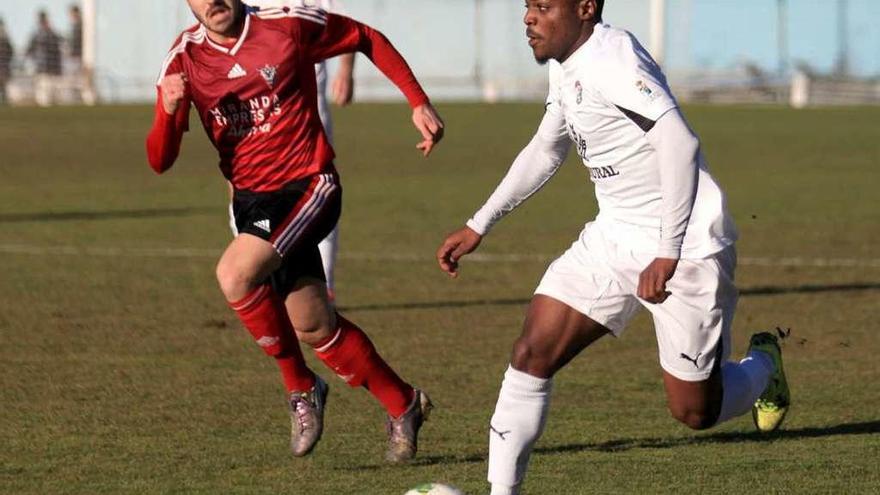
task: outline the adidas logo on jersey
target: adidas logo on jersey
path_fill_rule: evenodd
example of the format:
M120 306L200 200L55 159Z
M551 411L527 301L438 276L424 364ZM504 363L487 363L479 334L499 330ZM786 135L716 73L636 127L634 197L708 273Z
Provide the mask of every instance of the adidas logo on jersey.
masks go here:
M257 221L253 223L254 226L267 232L271 232L270 223L269 219L265 219L263 220Z
M245 70L237 63L230 70L227 75L228 79L234 79L246 76L247 74Z

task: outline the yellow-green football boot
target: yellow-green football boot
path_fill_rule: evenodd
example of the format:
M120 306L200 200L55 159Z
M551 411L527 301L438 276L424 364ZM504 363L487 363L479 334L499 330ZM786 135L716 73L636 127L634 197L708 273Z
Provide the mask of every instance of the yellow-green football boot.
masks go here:
M755 403L752 409L753 420L758 430L763 433L772 432L779 428L787 413L791 402L790 392L784 372L779 339L774 335L768 332L762 332L753 335L750 340L749 351L756 350L766 353L772 360L774 365L774 371L769 380L767 387ZM787 336L780 330L780 335Z

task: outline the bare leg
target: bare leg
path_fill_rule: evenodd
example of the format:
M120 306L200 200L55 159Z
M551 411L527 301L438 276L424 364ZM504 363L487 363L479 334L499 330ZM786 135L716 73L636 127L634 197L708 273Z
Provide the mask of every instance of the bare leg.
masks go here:
M216 270L217 278L222 292L230 303L241 300L259 286L263 284L270 274L281 265L281 259L270 242L249 234L242 234L235 238L229 245L219 261Z
M707 429L719 423L739 416L750 410L752 406L767 386L771 376L775 369L771 358L759 350L748 353L742 361L718 362L707 380L696 382L683 381L664 371L664 384L666 390L669 410L674 418L691 428L697 430Z
M606 334L611 333L608 329L579 312L559 301L544 295L535 295L530 304L522 333L514 344L511 359L512 368L539 378L550 378L585 348Z
M337 328L336 316L329 303L326 285L321 279L310 277L303 277L298 280L285 300L288 315L292 323L299 341L314 347L330 338Z
M723 391L720 368L716 366L707 380L692 382L681 380L664 371L663 378L670 412L675 419L695 430L701 430L709 428L716 424L721 410Z

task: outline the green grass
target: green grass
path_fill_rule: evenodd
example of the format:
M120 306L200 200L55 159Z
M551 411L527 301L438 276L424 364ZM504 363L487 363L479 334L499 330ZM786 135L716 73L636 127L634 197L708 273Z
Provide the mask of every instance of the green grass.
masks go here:
M167 176L157 177L146 166L142 140L152 115L147 107L0 109L0 493L223 493L398 494L422 481L443 480L475 494L485 492L487 426L512 341L518 335L525 305L547 262L465 263L460 279L448 280L434 265L433 252L445 233L459 226L487 196L539 122L541 105L440 105L448 124L447 139L429 161L419 159L405 107L363 104L337 112L338 161L346 188L337 292L347 315L366 329L384 355L408 379L430 391L439 408L424 430L419 461L408 467L383 465L382 411L365 392L348 388L309 355L309 363L332 384L324 439L311 457L295 461L286 453L287 417L278 374L226 307L212 277L215 257L226 243L225 190L213 154L195 120L179 163ZM650 319L640 315L620 340L602 340L558 374L549 424L532 460L526 483L527 493L863 493L880 491L880 408L877 319L880 309L880 211L875 190L880 182L879 109L793 110L757 107L689 107L685 111L703 140L710 166L726 191L741 233L740 258L856 259L854 267L740 266L737 279L743 293L734 327L736 357L742 353L750 332L778 325L794 328L784 352L795 401L782 433L769 439L754 435L749 418L742 418L697 435L674 422L666 412ZM542 192L496 228L480 252L558 255L595 211L592 189L582 168L572 160ZM149 249L194 249L189 257L150 255ZM381 260L391 255L406 255L410 261Z

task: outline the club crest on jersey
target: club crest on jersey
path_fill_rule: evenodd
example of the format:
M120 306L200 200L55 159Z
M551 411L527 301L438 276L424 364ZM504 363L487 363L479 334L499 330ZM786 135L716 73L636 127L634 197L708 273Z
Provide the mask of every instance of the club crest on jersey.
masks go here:
M641 94L645 97L650 100L656 99L658 95L642 80L638 80L636 83L636 87Z
M577 104L581 104L583 99L583 89L581 84L580 81L576 81L574 86L576 93L576 102Z
M270 89L273 88L277 72L277 66L267 65L259 69L260 74L266 82Z

